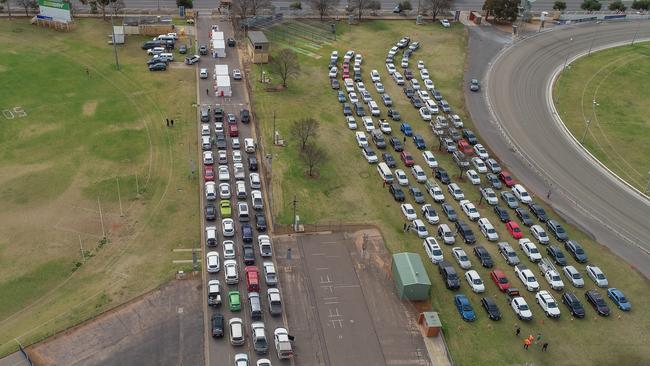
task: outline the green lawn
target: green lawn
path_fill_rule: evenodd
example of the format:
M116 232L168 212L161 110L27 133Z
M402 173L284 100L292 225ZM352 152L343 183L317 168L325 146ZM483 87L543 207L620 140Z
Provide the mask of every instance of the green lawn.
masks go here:
M573 63L559 78L555 86L556 106L563 121L575 137L599 160L623 179L641 191L647 191L650 180L650 146L647 142L650 138L650 104L648 100L648 85L650 85L650 44L646 42L631 46L625 46L593 53ZM586 121L591 121L588 131Z
M83 321L152 289L169 280L180 267L172 265L172 248L189 247L199 239L197 179L190 177L188 159L196 159L195 70L182 65L166 72L149 73L145 64L147 57L139 46L146 37L128 37L126 45L118 48L121 70L115 68L113 50L106 42L111 23L98 20L80 20L76 30L69 33L57 32L33 26L22 20L2 20L0 24L0 77L3 87L0 92L0 206L0 294L0 357L17 349L16 339L27 345ZM165 128L166 117L176 119L174 129ZM108 240L103 242L99 206Z
M339 103L329 85L326 68L330 52L336 48L341 55L350 49L364 54L362 72L369 91L378 100L368 76L371 69L379 69L384 85L404 118L423 136L443 167L456 179L458 172L448 154L441 153L428 125L422 121L396 84L388 77L384 63L386 52L401 36L408 35L423 45L412 57L412 61L424 60L436 85L468 126L473 127L463 106L462 77L465 57L466 37L464 29L458 26L447 29L432 24L416 26L411 21L372 21L359 26L337 25L338 42L310 46L319 59L304 55L300 57L302 72L299 78L289 81L289 88L282 92L264 92L266 86L253 81L255 112L261 124L264 153L273 152L273 212L277 221L284 224L291 223L293 196L298 200L297 212L304 223L370 223L379 227L391 252L414 251L424 255L421 239L402 232L404 221L397 204L382 185L375 167L367 164L360 154L352 132L346 128ZM488 270L476 268L486 283L486 295L495 297L503 315L501 322L490 322L479 305L480 296L470 293L465 282L460 292L469 297L480 319L473 323L463 323L453 305L453 292L445 289L434 265L426 265L433 284L431 303L433 309L440 312L447 341L456 365L568 364L574 365L617 364L636 365L650 362L650 356L645 350L644 335L650 325L649 314L643 310L649 305L648 282L604 247L596 243L570 225L563 223L572 237L582 243L592 260L604 270L612 284L626 292L634 305L634 310L627 314L614 309L611 318L599 318L591 308L587 309L588 319L572 320L563 307L563 318L558 321L545 320L531 293L524 294L536 317L534 322L523 324L517 320L502 294L489 281ZM319 169L319 179L311 179L306 176L306 167L299 158L296 141L291 141L290 128L292 122L303 117L315 117L322 123L318 143L326 149L330 158ZM515 324L520 324L524 335L542 333L544 340L550 342L549 352L542 354L537 346L528 351L523 350L521 340L514 336ZM502 269L516 286L521 288L521 284L497 253L496 246L484 240L475 224L471 224L479 240L491 253L497 266ZM276 115L276 127L287 142L287 147L270 147L274 111ZM502 240L507 240L507 234L488 206L484 205L478 210L497 227ZM302 49L307 42L289 38L276 40L275 51L284 45ZM478 190L465 180L460 183L467 197L475 203L479 200ZM411 151L420 165L427 166L411 141L407 143L407 150ZM524 262L538 274L537 266L525 260L522 252L517 249ZM469 246L458 244L466 249L476 267L477 262ZM445 257L451 260L451 247L444 247ZM251 75L260 75L260 68L254 68ZM543 279L537 275L542 287L548 289ZM457 203L453 202L459 215L463 216ZM584 297L584 289L575 291ZM398 130L398 123L392 123L393 129ZM271 75L275 83L279 82L276 76ZM561 295L553 292L557 300ZM584 271L584 266L575 264Z

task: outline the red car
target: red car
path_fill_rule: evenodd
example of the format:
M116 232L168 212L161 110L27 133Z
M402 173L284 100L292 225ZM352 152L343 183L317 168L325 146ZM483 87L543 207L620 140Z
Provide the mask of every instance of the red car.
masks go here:
M511 235L514 239L518 239L522 238L522 232L520 228L516 222L514 221L508 221L506 224L506 228Z
M401 160L402 160L407 167L412 167L415 163L412 156L409 152L405 151L402 151L400 155Z
M492 271L491 270L490 275L494 283L496 284L500 291L504 292L510 287L509 282L507 278L504 273L500 270L496 269Z
M214 175L214 171L212 166L205 166L204 169L204 180L207 181L214 181L215 176Z
M349 72L348 70L344 70L342 74L343 79L349 78L350 76Z
M238 137L239 135L239 133L237 125L228 125L229 136L232 137Z
M458 142L458 149L462 152L467 155L471 155L473 153L473 149L472 145L468 143L465 139L460 139Z
M506 171L502 171L498 176L501 181L508 187L512 187L515 183L514 179L511 177L510 173Z

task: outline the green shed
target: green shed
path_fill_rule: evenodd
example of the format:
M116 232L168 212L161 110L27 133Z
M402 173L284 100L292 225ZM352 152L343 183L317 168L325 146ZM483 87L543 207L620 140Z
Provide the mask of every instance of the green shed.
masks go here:
M414 301L424 300L428 299L431 287L431 283L419 254L406 252L393 254L392 267L392 275L395 282L398 295L401 299L406 299Z

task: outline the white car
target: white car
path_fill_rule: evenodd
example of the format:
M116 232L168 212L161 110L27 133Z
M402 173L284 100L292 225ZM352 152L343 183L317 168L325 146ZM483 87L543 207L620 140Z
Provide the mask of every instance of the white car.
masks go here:
M453 245L455 242L455 237L454 233L447 224L440 224L438 227L437 234L439 238L441 238L445 244L449 245Z
M354 57L355 57L355 63L361 64L363 60L363 57L360 53L356 53Z
M454 183L450 183L447 187L449 192L455 200L460 201L465 199L464 194L462 190L458 184Z
M226 165L220 165L218 169L218 175L219 181L228 181L230 180L230 176L228 166Z
M532 271L521 264L515 265L515 272L517 276L526 288L529 291L534 292L539 290L539 284L536 279Z
M472 221L476 221L480 219L480 214L473 203L468 200L461 200L459 203L461 207L461 208L468 218Z
M417 68L420 70L425 68L425 64L424 61L420 60L418 60L417 64Z
M544 273L544 277L551 287L553 289L558 291L562 291L564 287L564 284L559 274L556 270L551 269L546 271L546 273Z
M209 136L211 135L210 126L209 124L205 123L201 125L201 135L204 136Z
M230 260L224 260L224 268L225 278L226 284L233 285L237 284L239 282L239 278L237 266L237 262L232 259L228 259Z
M544 245L548 244L550 240L545 230L539 225L532 225L530 229L532 235L538 242L539 243Z
M360 81L356 83L356 87L360 94L361 93L364 91L368 91L367 90L364 83Z
M402 68L408 68L409 64L409 60L408 57L403 57L405 58L402 58L401 64L400 64Z
M472 169L468 169L470 170L467 170L466 175L469 180L471 184L476 185L480 185L481 183L480 177L476 171Z
M423 242L424 249L427 255L430 259L432 263L436 264L440 262L444 259L443 253L439 245L434 237L427 237Z
M379 127L382 132L386 134L392 134L392 128L390 124L390 123L383 119L379 121Z
M381 79L379 73L376 69L373 69L370 73L371 80L373 83L378 82L380 82Z
M238 137L233 137L231 141L232 147L234 149L240 149L240 141Z
M531 197L526 190L521 184L515 184L511 189L516 198L521 202L525 204L531 203L532 202L532 198Z
M242 154L240 150L233 150L232 153L232 158L234 163L241 163L243 158L242 159Z
M370 116L363 116L362 119L363 125L367 132L371 133L375 128L375 126Z
M400 186L406 186L409 184L408 179L404 171L400 169L397 169L394 171L397 182Z
M429 74L428 69L424 68L422 69L420 69L419 72L422 79L430 79L430 75Z
M234 175L236 180L244 180L245 178L246 173L244 168L243 163L233 163Z
M431 98L429 95L428 91L423 89L419 89L416 94L424 101L432 99Z
M450 116L452 123L453 124L455 128L463 128L464 124L461 118L456 114L454 114Z
M220 268L219 252L211 251L206 254L206 266L208 273L215 273L219 272Z
M375 88L378 93L383 94L385 91L383 84L381 82L377 82L373 85L375 85Z
M411 79L410 84L411 82L411 86L415 91L419 91L420 89L420 85L417 79Z
M242 73L240 69L234 69L233 72L233 79L236 80L241 80L242 78Z
M475 153L478 157L482 159L486 159L489 158L489 155L486 149L484 148L482 144L475 144L473 148Z
M207 68L201 68L199 74L200 78L203 79L207 79L208 77L208 72Z
M364 147L368 146L368 141L367 137L365 133L361 131L359 131L355 133L355 136L357 143L359 147Z
M408 221L412 221L416 219L417 219L417 213L416 211L411 204L407 203L405 203L400 205L401 211Z
M250 366L249 362L249 358L247 354L243 353L237 353L239 354L235 354L234 361L234 365L237 366Z
M487 218L480 218L478 221L479 226L480 230L484 236L489 240L487 241L498 241L499 237L498 233L497 232L494 227Z
M223 255L224 259L235 259L236 255L235 245L233 241L231 240L226 240L222 243L223 249Z
M425 85L426 90L431 91L433 91L435 88L435 86L432 80L428 79L423 79L424 87Z
M431 113L431 112L428 107L422 107L419 109L419 113L421 117L424 121L431 121L432 118Z
M433 200L437 203L441 203L445 201L445 198L441 188L440 188L438 184L431 180L428 181L431 182L426 184L426 185L428 193L432 196Z
M357 92L350 92L348 96L349 99L351 103L358 103L359 101L359 99L356 93Z
M366 161L370 164L378 163L378 159L377 155L373 150L368 147L364 147L361 149L362 155Z
M226 218L222 220L222 226L223 236L226 237L232 237L235 235L235 231L234 220L230 218Z
M487 173L487 167L482 159L478 157L473 157L471 160L471 162L476 169L479 173Z
M599 267L590 265L586 265L586 271L588 275L595 283L598 287L608 287L608 281L606 277Z
M491 172L496 174L500 173L502 169L501 168L499 164L496 160L492 158L489 158L485 160L486 167L487 166L490 170Z
M523 297L514 297L511 301L511 306L517 315L520 320L532 320L533 315L528 305Z
M422 220L418 219L412 221L412 223L411 230L415 231L419 237L423 239L429 236L428 230L427 229Z
M395 73L396 69L395 65L392 63L387 63L386 65L387 71L389 75L393 75Z
M330 61L332 62L336 62L338 59L338 50L337 52L336 50L331 52Z
M204 151L203 154L203 161L204 165L210 165L214 164L213 152L211 151Z
M411 172L412 174L415 178L418 183L423 183L427 181L427 177L424 171L421 166L416 164L417 165L412 166L411 168Z
M548 317L556 318L560 318L560 310L557 303L550 293L546 289L538 292L535 296L537 302L543 310Z
M572 284L574 286L578 288L580 288L584 287L584 281L581 275L578 270L574 267L569 265L570 266L567 266L563 267L562 271Z
M482 196L486 201L489 205L497 205L498 203L498 198L496 194L492 188L488 187L480 188L480 192Z
M446 19L441 19L440 22L443 27L448 28L451 26L450 22Z
M333 66L329 71L328 76L331 78L336 78L338 73L338 70L336 66Z
M519 243L520 247L527 257L533 262L539 262L542 258L542 256L535 244L531 242L528 238L521 238L523 239L519 239Z
M214 126L215 133L224 133L224 126L223 122L216 122L215 121Z
M436 224L440 221L439 216L432 205L430 204L426 204L422 206L421 210L426 221L431 224Z
M355 118L352 116L346 116L346 124L348 128L352 130L356 130L357 128L357 124Z
M485 291L485 286L477 271L473 270L470 270L465 273L465 278L467 282L471 288L474 293L481 293Z
M229 199L231 196L230 187L228 183L223 183L219 184L219 195L221 199Z
M469 258L463 249L459 247L453 247L452 249L452 253L454 257L459 264L462 269L470 269L472 266L471 262Z
M226 150L220 150L217 152L218 158L218 163L221 165L228 164L228 155Z
M438 167L438 162L435 157L433 153L430 151L426 150L422 152L422 156L424 159L428 167L433 169Z
M250 173L249 176L249 180L251 189L260 189L261 187L261 182L260 177L258 173Z

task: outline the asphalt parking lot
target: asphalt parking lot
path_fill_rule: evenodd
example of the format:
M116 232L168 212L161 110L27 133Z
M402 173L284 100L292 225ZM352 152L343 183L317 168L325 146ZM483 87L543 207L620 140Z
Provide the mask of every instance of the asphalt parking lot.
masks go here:
M417 314L410 305L399 300L394 291L394 285L390 279L390 257L377 231L371 231L366 247L362 254L363 233L328 233L312 235L289 235L276 237L274 241L281 282L285 299L285 306L289 327L295 338L296 365L431 365L423 339L415 324Z

